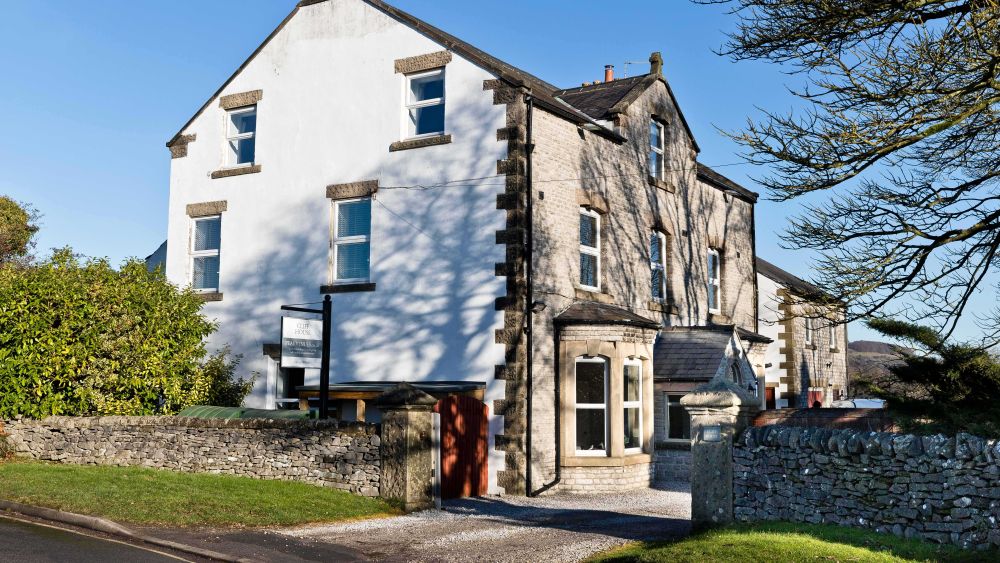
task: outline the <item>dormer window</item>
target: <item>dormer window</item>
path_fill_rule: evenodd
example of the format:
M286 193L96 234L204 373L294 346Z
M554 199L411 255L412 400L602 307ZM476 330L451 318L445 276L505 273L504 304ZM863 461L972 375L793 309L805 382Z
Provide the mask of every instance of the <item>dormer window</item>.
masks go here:
M227 112L227 165L232 167L250 165L254 164L255 156L256 110L256 106L250 106L231 110Z
M406 75L406 107L407 137L414 138L445 134L445 72L444 67L429 71Z
M649 168L649 176L657 180L664 180L665 174L664 163L665 141L664 127L663 123L655 119L650 119L650 131Z

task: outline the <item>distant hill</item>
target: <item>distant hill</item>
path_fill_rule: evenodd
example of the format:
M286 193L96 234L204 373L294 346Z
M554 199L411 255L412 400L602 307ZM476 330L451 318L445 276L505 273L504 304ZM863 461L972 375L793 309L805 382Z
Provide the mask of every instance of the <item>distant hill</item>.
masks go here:
M859 383L869 382L884 388L893 386L894 380L889 371L889 366L900 361L900 351L905 350L888 343L873 341L857 341L848 343L848 375L851 388L848 395L855 396L867 396L871 394Z
M860 340L848 343L848 349L853 352L876 354L895 354L895 347L892 345L884 342Z

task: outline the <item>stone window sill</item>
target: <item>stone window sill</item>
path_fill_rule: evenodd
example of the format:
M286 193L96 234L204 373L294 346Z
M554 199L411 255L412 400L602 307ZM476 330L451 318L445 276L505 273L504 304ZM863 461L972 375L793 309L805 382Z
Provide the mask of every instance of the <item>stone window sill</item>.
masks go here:
M262 168L260 164L255 164L255 165L230 168L226 168L214 171L210 174L212 179L216 179L242 175L249 174L260 173Z
M721 313L709 313L708 318L709 322L715 324L732 324L732 318L728 315Z
M223 292L205 292L203 293L199 293L197 294L200 300L204 302L215 302L223 300Z
M577 286L575 289L575 297L576 299L593 301L608 304L612 304L614 301L614 297L606 293L587 289Z
M678 314L678 309L676 305L668 301L650 300L647 305L647 308L652 311L663 313Z
M357 292L368 292L375 291L377 285L373 282L367 282L365 283L357 283L339 284L325 285L321 286L320 291L321 294L331 294Z
M631 454L620 457L608 456L564 456L561 460L561 466L566 467L619 467L651 462L652 456L645 453L640 453L636 454Z
M414 149L430 146L448 144L452 142L452 138L450 134L444 134L435 136L397 141L390 144L389 151L392 152Z
M651 176L647 176L648 183L653 186L657 188L665 191L669 193L675 193L675 187L671 184L665 181Z

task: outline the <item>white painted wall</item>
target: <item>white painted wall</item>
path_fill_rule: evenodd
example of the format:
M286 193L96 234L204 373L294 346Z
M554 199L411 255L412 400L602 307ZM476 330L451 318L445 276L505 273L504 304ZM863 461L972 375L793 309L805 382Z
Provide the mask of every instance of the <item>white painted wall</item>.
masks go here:
M446 69L446 125L452 144L391 153L387 147L402 137L404 77L394 72L393 60L438 51L445 48L358 0L332 0L302 8L225 90L222 95L260 89L256 154L262 173L212 180L209 175L224 164L224 114L216 100L182 133L198 135L185 157L171 161L167 274L172 282L185 286L190 282L189 223L186 204L227 199L229 209L222 215L220 302L206 304L205 312L221 324L209 347L229 346L244 358L239 372L260 374L248 406L272 407L276 368L262 353L263 343L279 342L279 305L321 301L320 286L328 282L331 208L324 189L329 184L378 179L381 187L373 204L371 275L377 291L334 295L333 381L467 380L487 383L486 402L490 409L490 492L497 492L496 471L503 468L503 454L494 450L493 436L502 432L502 419L492 415L493 401L504 397L503 381L494 380L494 364L503 363L503 346L494 343L494 330L503 327L502 313L494 310L494 298L505 294L505 279L494 276L494 263L504 261L504 246L495 244L495 231L504 228L505 212L496 209L496 194L503 192L503 179L430 190L390 189L394 186L431 185L450 180L495 176L497 160L506 157L506 143L496 141L496 129L505 125L505 107L492 105L492 92L483 90L483 80L495 77L456 55Z
M782 327L777 323L782 319L778 307L780 303L777 294L780 284L767 277L758 273L757 277L758 295L758 333L772 339L765 352L765 365L771 364L765 370L765 381L769 384L777 384L776 395L776 408L784 408L788 406L787 394L789 389L786 383L780 383L780 379L786 372L778 367L785 359L784 354L780 353L782 333Z

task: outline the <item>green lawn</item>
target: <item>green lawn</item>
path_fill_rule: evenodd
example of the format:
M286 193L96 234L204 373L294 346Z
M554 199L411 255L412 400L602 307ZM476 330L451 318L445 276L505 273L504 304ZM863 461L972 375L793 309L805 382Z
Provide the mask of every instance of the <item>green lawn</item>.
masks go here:
M633 544L595 557L590 561L611 562L695 562L701 563L743 561L790 562L809 561L854 562L917 562L932 561L964 562L994 560L995 552L990 552L988 558L981 552L966 552L950 546L946 547L856 529L827 525L814 525L783 523L769 523L752 525L738 525L707 531L676 542Z
M234 527L278 526L357 519L399 513L383 500L360 497L346 492L296 482L259 480L225 475L194 474L139 468L82 466L22 461L0 462L0 499L108 518L117 522L142 525Z

